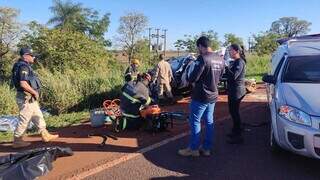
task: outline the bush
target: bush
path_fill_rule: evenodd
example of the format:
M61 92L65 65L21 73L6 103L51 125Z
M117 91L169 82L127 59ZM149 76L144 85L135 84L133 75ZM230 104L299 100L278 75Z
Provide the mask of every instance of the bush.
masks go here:
M10 52L3 56L1 60L0 58L0 83L6 81L10 81L11 79L11 72L13 65L18 58L18 56L13 53L15 52L11 52L10 50Z
M43 85L42 90L42 99L41 104L50 110L55 114L58 114L92 108L102 105L103 100L106 98L117 96L123 81L123 75L124 70L123 65L113 60L110 54L101 43L92 40L82 33L73 31L54 29L52 30L39 25L34 25L30 32L20 41L20 46L31 45L32 48L41 55L40 65L36 68Z
M52 71L56 71L57 70L62 72L69 69L76 70L85 70L88 68L94 67L96 64L100 64L107 63L109 56L105 47L101 43L94 41L89 38L84 34L80 32L71 31L55 29L51 30L44 27L37 29L38 33L31 33L26 35L20 42L20 46L24 46L28 45L32 47L34 51L41 55L41 64L46 68Z
M259 56L254 54L252 54L247 57L247 61L246 74L247 78L255 78L258 82L262 80L262 76L270 71L270 59L271 57L267 55L263 56Z
M110 62L108 65L97 67L86 71L82 70L67 70L63 73L57 71L51 72L46 69L42 68L38 70L41 81L43 85L42 90L42 104L49 109L55 114L59 114L72 111L78 111L86 109L90 109L100 107L105 99L119 97L120 89L123 83L123 74L124 68L121 64L114 62Z
M16 104L15 96L16 94L14 89L10 88L10 87L8 84L4 83L2 84L0 84L0 92L1 96L0 105L0 115L8 115L17 114L18 112L18 108Z

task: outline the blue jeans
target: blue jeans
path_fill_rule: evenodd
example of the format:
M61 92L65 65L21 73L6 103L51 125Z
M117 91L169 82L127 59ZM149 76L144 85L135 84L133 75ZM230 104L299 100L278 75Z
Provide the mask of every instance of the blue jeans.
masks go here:
M203 103L193 100L192 99L190 106L190 110L191 110L189 118L189 120L191 131L190 145L188 146L193 150L198 150L200 145L201 127L201 120L203 116L203 120L204 118L206 128L205 137L202 148L206 150L211 150L213 145L213 133L214 127L213 120L213 115L214 111L215 103Z

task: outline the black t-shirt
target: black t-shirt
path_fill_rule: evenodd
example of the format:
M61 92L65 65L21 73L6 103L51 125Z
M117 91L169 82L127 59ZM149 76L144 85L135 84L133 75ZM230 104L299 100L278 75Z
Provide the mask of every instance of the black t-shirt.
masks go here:
M193 70L187 80L191 83L195 83L195 86L192 91L192 99L196 100L203 103L213 103L217 101L218 93L218 85L221 75L222 77L224 67L224 63L223 59L219 56L211 52L203 56L201 55L200 55L195 62L195 66Z
M242 59L236 59L232 64L227 70L226 72L228 79L228 94L230 98L234 99L238 99L245 95L246 94L245 83L246 62Z

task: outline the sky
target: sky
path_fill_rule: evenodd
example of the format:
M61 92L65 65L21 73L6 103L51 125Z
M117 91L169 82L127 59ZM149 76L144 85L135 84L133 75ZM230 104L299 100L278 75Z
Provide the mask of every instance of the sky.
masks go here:
M135 11L143 13L149 18L149 27L154 28L167 29L167 49L175 49L173 43L178 39L183 38L185 34L196 35L203 31L213 30L218 33L220 41L223 41L223 35L226 33L233 33L247 41L252 34L268 30L272 22L284 16L294 16L312 23L310 33L320 33L320 0L231 0L227 1L219 0L70 0L73 2L82 3L84 7L88 7L98 11L102 14L111 13L110 19L111 21L106 37L114 41L117 34L117 29L119 26L119 18L128 12ZM20 10L20 15L19 20L25 23L35 20L43 24L45 24L53 15L48 8L53 5L51 0L0 0L0 6L12 7ZM147 35L147 28L144 34Z

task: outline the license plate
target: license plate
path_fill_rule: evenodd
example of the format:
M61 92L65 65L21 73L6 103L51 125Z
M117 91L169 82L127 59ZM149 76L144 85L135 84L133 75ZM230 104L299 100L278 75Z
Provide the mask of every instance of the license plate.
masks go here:
M314 145L316 148L320 148L320 137L315 136L314 139Z

